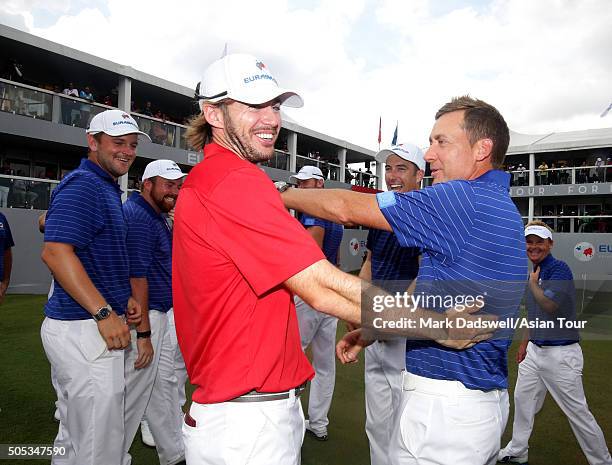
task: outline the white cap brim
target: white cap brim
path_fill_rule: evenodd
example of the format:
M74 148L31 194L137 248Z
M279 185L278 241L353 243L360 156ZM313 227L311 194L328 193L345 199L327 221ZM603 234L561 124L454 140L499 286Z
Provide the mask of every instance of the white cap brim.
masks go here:
M324 178L320 175L312 174L298 173L298 174L290 176L290 178L289 178L291 182L297 182L297 180L306 180L311 179L324 180Z
M131 134L137 134L137 135L145 137L151 143L151 139L149 135L141 131L130 131L126 132L122 131L114 131L90 130L85 131L89 134L96 135L94 134L102 133L106 134L112 137L119 137Z
M543 239L548 239L552 240L552 235L551 231L547 228L542 226L536 225L532 225L525 228L525 237L531 235L535 235Z

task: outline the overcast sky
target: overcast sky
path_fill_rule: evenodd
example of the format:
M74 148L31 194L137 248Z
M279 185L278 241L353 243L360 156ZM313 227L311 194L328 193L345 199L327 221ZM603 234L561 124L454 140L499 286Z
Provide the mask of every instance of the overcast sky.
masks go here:
M371 149L377 149L378 121L382 115L383 144L390 142L397 120L400 140L426 146L435 111L453 96L467 94L489 101L501 111L513 131L535 134L612 126L612 111L605 119L599 116L612 100L612 0L270 0L257 2L242 0L174 0L3 0L0 22L89 53L193 88L207 64L220 56L226 41L230 52L249 52L264 60L282 86L295 89L305 98L305 108L289 111L290 116L304 126Z

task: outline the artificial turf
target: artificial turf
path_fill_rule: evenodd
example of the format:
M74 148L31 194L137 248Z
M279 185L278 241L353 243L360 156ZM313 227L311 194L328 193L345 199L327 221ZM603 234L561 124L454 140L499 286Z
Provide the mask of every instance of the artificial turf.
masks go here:
M43 318L42 309L46 296L8 295L0 308L0 417L0 444L51 444L57 431L57 423L53 419L55 394L50 382L50 369L40 341L40 328ZM303 440L302 465L369 465L369 449L364 431L363 356L359 363L349 366L337 365L336 389L330 413L329 438L328 442L319 442L308 436ZM529 459L530 465L586 465L587 461L582 454L565 417L549 395L543 409L537 417L530 445ZM594 341L585 339L581 344L584 352L584 385L589 405L605 434L609 448L612 449L612 377L612 339ZM158 461L154 450L143 445L138 434L131 449L134 465L157 465ZM509 357L511 396L516 378L516 341L512 347ZM511 416L501 445L507 444L511 432L512 406ZM47 462L38 460L18 460L15 465L38 464ZM339 334L345 329L339 324ZM0 464L13 462L0 460Z

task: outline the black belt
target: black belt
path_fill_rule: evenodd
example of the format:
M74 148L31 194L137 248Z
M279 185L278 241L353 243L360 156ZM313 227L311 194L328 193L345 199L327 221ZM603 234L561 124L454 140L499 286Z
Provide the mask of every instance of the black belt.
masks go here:
M287 399L293 394L295 397L299 397L304 390L306 386L306 381L303 384L295 388L286 391L274 393L262 393L254 390L247 393L243 395L227 401L229 402L260 402L280 400Z
M559 347L571 345L578 343L578 341L576 341L570 342L570 341L559 344L552 344L544 343L544 344L533 342L535 341L531 341L532 343L541 348L546 347Z

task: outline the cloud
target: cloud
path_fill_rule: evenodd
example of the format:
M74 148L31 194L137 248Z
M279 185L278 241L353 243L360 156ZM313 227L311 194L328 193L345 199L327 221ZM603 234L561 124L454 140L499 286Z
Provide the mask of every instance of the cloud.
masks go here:
M396 120L400 120L400 139L425 145L436 109L453 96L467 93L489 101L501 110L512 129L522 132L543 132L611 126L610 119L598 118L612 97L609 86L612 66L608 51L612 48L612 11L607 0L528 0L456 1L453 8L442 11L430 0L395 0L323 1L302 8L285 0L272 0L262 3L227 0L220 2L181 0L169 6L166 2L109 0L85 4L79 1L9 0L0 21L28 29L31 33L193 88L208 63L219 57L227 41L229 50L249 52L263 58L283 86L298 90L305 97L305 108L289 112L290 116L308 127L375 150L379 115L383 120L383 141L390 141ZM45 14L58 17L50 26L39 20L44 7Z

